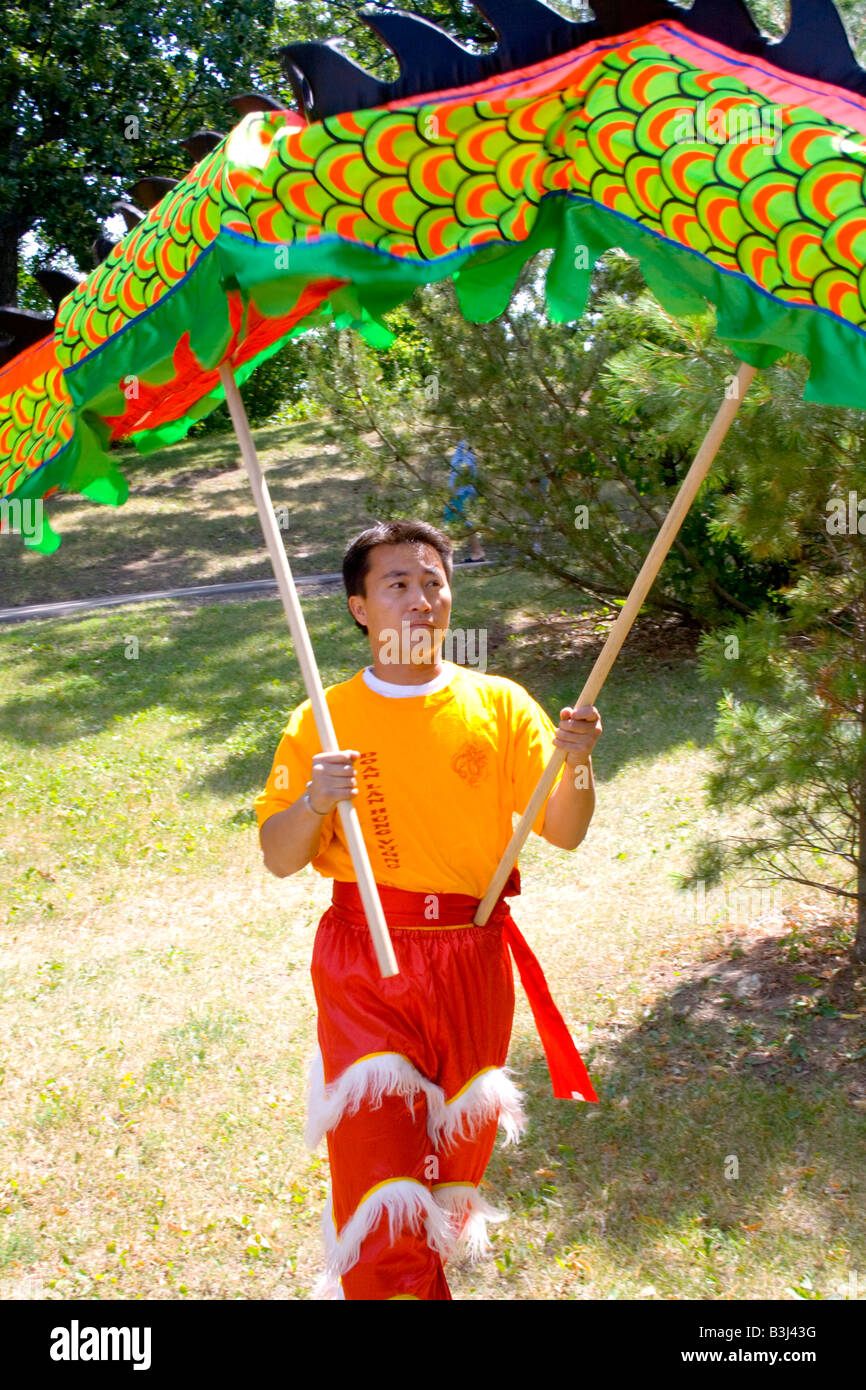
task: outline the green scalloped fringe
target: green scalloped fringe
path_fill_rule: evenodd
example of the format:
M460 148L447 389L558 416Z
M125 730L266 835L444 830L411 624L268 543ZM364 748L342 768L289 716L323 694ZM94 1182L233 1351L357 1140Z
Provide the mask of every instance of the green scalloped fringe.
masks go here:
M80 446L74 438L68 448L59 454L22 487L16 491L15 498L40 501L48 490L55 486L70 492L76 492L99 504L117 507L125 504L129 494L128 482L115 466L113 458L106 453L91 451L85 469L81 467ZM44 554L52 554L59 548L62 538L51 526L44 504L41 513L41 526L38 537L21 536L25 547ZM70 450L78 460L70 478ZM76 485L76 475L81 472L86 473L86 480Z
M717 336L742 360L760 369L767 367L788 351L803 353L812 364L804 399L837 406L863 408L866 402L866 335L826 311L782 303L756 287L750 279L718 268L710 259L659 237L634 222L590 202L548 194L526 242L459 253L435 262L407 261L333 239L289 247L291 273L275 274L275 248L224 232L173 294L66 378L78 408L71 456L75 466L68 485L100 502L121 506L129 489L107 453L109 431L100 416L120 413L124 403L117 387L105 386L134 373L149 383L173 378L172 358L179 340L189 333L190 347L205 368L215 367L225 354L231 331L224 288L234 286L266 316L288 317L309 282L331 277L350 281L294 328L235 371L239 384L291 339L328 322L358 330L374 347L387 348L394 340L383 316L409 299L417 287L453 276L461 311L470 322L489 322L505 312L525 261L545 248L555 251L546 279L546 303L553 322L576 322L585 310L595 263L608 248L619 247L639 261L648 286L666 310L679 317L704 313L708 301L717 307ZM225 399L220 385L181 418L131 437L140 453L148 453L177 441ZM45 522L43 540L31 547L49 554L60 541ZM40 471L40 493L52 485L49 472ZM69 454L62 468L68 477Z

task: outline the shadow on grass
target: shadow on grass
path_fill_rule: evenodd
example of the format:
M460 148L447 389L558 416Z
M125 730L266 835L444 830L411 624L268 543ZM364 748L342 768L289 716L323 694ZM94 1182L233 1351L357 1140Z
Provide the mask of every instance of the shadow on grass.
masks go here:
M29 551L18 541L0 549L0 601L4 607L150 591L155 589L273 577L255 505L234 437L229 435L190 441L147 459L125 450L116 462L130 483L130 498L121 509L98 507L77 496L58 497L47 513L63 539L61 550L51 557ZM290 561L309 573L338 570L346 540L346 526L361 529L368 521L364 508L368 480L330 453L307 451L323 442L323 430L311 424L260 430L256 436L275 507L283 507L285 542ZM293 457L302 446L307 453Z
M749 948L724 951L695 965L691 978L666 991L640 1024L618 1035L614 1025L596 1061L597 1043L583 1055L601 1102L596 1106L553 1100L546 1065L531 1041L511 1057L528 1100L531 1127L518 1150L496 1150L487 1177L519 1212L544 1206L549 1256L582 1281L580 1253L603 1239L631 1274L649 1259L664 1263L659 1242L679 1244L707 1293L687 1296L723 1296L730 1279L716 1263L767 1239L765 1259L784 1263L792 1243L820 1234L821 1249L844 1245L851 1265L865 1259L863 1152L866 1124L866 971L849 963L850 932L831 920L766 928ZM785 1231L788 1248L763 1230L788 1189L810 1212L799 1231L794 1218ZM833 1296L841 1271L829 1265L823 1297ZM776 1267L782 1282L796 1284L801 1269Z
M3 634L7 664L19 663L18 690L0 709L0 734L14 744L58 748L98 734L120 721L160 706L180 717L178 738L195 737L203 746L230 743L231 747L217 766L209 749L206 770L192 774L188 790L226 795L257 790L265 783L281 730L291 710L307 698L278 599L164 609L156 606L12 628ZM600 781L637 758L651 759L688 738L701 748L711 740L716 694L699 685L695 663L686 649L665 659L659 655L656 626L634 633L632 650L614 670L599 701L607 732L594 759ZM527 582L527 575L475 571L456 580L452 626L488 630L487 671L523 683L558 724L559 709L574 702L602 640L597 634L576 651L553 651L543 637L520 649L511 643L511 625L529 597L544 599L544 581ZM325 686L345 680L370 661L369 643L350 621L342 587L304 596L303 606Z

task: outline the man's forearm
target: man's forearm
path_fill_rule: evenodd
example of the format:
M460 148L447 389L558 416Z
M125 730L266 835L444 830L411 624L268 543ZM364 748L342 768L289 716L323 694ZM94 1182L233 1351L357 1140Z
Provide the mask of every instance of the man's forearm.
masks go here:
M575 849L584 838L593 814L595 805L595 788L591 757L587 755L585 761L572 768L566 765L558 782L548 801L543 831L544 838L558 847L569 850Z
M269 817L261 826L260 839L266 868L280 878L296 873L315 857L319 842L323 817L309 810L302 796L287 809Z

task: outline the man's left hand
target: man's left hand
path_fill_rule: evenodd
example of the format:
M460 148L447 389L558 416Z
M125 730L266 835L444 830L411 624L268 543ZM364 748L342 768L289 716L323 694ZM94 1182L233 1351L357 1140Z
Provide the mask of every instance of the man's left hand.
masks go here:
M602 724L598 710L593 706L583 706L575 708L564 707L560 712L560 724L554 740L556 746L566 750L566 762L572 768L585 763L602 731Z

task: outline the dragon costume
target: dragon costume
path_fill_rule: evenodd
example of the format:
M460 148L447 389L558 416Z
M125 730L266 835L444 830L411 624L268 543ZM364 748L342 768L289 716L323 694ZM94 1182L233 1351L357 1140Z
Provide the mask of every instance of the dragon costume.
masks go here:
M557 321L581 316L597 256L616 245L637 257L650 288L674 314L717 308L719 336L749 365L762 368L792 349L810 360L809 399L861 406L866 360L866 84L831 0L793 0L791 29L779 43L762 36L742 0L695 0L690 9L661 0L594 0L594 19L572 23L536 0L475 0L500 37L492 53L474 54L425 21L391 10L364 16L400 59L401 76L382 83L328 44L289 44L283 59L299 110L266 96L245 100L243 119L227 137L194 136L195 168L175 186L144 189L147 211L95 270L61 294L53 321L11 309L0 312L7 345L0 373L0 509L64 489L117 505L128 493L109 451L114 440L130 439L144 452L175 441L224 398L218 368L227 363L240 382L290 338L320 323L354 326L376 345L391 341L383 317L421 285L452 276L464 315L480 322L502 313L525 260L543 248L554 250L547 276L547 307ZM511 920L504 902L485 926L472 926L476 890L438 892L436 925L424 920L431 895L394 880L393 864L381 859L379 893L400 938L401 970L395 981L378 978L355 885L345 870L320 926L314 958L322 1050L312 1077L311 1140L327 1134L335 1183L328 1270L347 1297L448 1298L441 1262L459 1228L473 1236L493 1213L478 1191L498 1120L514 1138L522 1122L517 1094L503 1070L514 998L501 935ZM467 679L452 675L429 691L380 691L432 719ZM296 800L316 740L300 747L289 803ZM60 541L48 526L26 543L50 552ZM412 1006L392 1014L385 1003L402 990L414 990ZM540 744L518 776L536 778L544 760ZM257 804L260 822L283 803L267 794ZM472 768L458 749L438 771ZM299 731L289 729L277 757L286 758ZM412 722L387 710L389 731Z
M495 52L474 55L427 21L390 11L365 16L401 60L402 77L391 85L377 80L328 44L289 44L283 60L303 114L274 99L260 98L227 137L205 141L203 157L59 304L54 322L2 310L9 359L0 371L0 500L38 498L64 488L116 506L128 490L108 451L113 440L132 439L142 452L170 444L223 399L217 365L230 361L239 382L294 335L325 322L356 326L375 344L391 340L382 317L422 284L453 276L462 311L473 320L488 320L503 310L523 263L542 247L555 250L547 278L547 305L555 320L576 319L584 308L594 261L609 246L635 254L653 291L673 313L699 312L707 299L717 306L719 336L755 367L795 349L811 361L807 397L840 405L861 405L866 367L866 73L857 65L832 0L793 0L791 31L778 43L762 36L741 0L696 0L689 10L662 0L597 0L592 21L568 22L537 0L477 0L501 39ZM35 548L51 551L60 541L47 524Z

